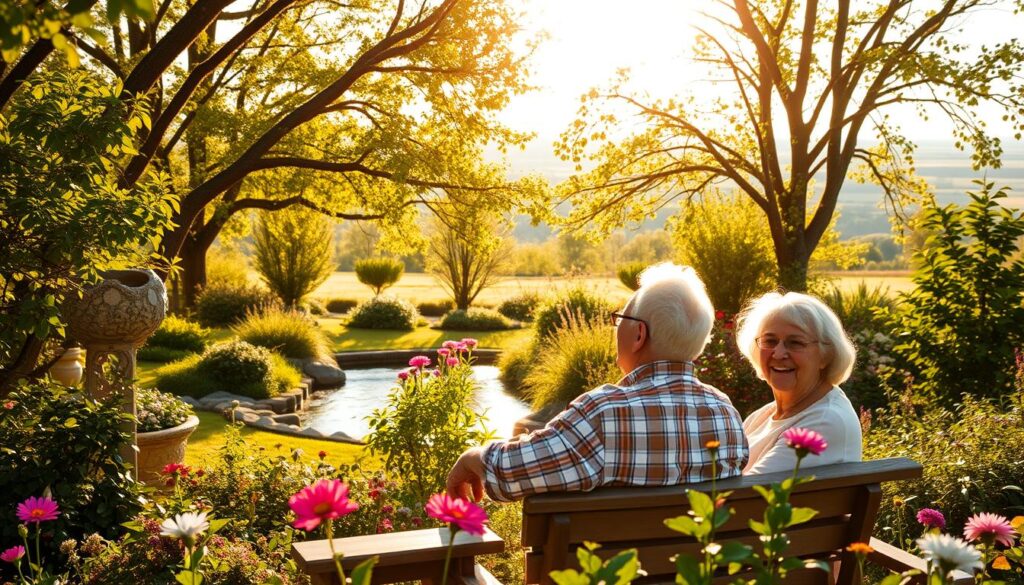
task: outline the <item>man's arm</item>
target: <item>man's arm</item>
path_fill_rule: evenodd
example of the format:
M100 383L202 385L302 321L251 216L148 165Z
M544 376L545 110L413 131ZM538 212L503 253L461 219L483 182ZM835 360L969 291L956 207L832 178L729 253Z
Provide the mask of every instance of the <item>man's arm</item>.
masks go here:
M469 449L462 454L456 462L448 475L446 483L446 491L450 497L468 499L471 493L474 501L481 501L483 494L485 473L483 459L484 447L475 447Z

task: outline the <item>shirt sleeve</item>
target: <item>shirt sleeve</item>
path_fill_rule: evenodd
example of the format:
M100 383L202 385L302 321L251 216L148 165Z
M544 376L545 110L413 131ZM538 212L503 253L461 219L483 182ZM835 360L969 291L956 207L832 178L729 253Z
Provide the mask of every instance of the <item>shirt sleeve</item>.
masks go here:
M548 491L588 491L602 484L604 461L604 449L598 426L589 420L575 401L544 428L516 441L500 441L488 445L483 454L485 488L492 500L509 501Z

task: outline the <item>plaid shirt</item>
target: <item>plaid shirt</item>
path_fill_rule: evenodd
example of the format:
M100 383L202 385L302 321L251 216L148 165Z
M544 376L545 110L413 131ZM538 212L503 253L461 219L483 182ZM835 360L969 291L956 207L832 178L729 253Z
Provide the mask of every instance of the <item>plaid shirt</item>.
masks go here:
M521 439L491 443L484 451L485 485L489 496L494 500L507 501L547 491L588 491L600 486L645 486L672 485L710 480L712 474L711 459L706 443L713 440L719 441L717 468L719 478L740 475L748 458L748 447L740 416L725 394L696 380L691 362L656 361L636 368L615 385L605 385L581 395L545 427Z

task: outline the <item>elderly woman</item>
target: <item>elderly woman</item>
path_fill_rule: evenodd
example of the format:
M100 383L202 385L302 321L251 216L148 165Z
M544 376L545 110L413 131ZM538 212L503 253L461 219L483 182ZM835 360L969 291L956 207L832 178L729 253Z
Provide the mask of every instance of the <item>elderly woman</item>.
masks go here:
M737 342L741 351L772 390L774 400L748 416L743 424L750 448L750 457L743 474L767 473L793 469L796 461L795 452L787 446L782 434L788 429L797 427L810 429L819 433L827 440L828 448L821 455L807 457L801 467L806 467L861 460L862 440L859 419L846 395L838 386L849 377L855 360L855 349L834 312L817 298L799 293L769 293L751 302L740 316Z

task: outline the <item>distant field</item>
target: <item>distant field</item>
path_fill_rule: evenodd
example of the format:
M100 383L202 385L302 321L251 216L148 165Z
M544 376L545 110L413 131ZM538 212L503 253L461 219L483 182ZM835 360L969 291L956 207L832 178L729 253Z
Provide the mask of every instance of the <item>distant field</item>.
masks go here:
M624 303L629 297L631 292L614 277L593 277L567 278L543 277L509 277L482 291L474 304L482 306L496 306L506 299L524 292L536 292L542 294L579 284L617 303ZM878 286L888 287L890 294L907 291L914 287L908 272L886 271L864 271L827 273L828 277L844 290L854 289L862 282L872 289ZM432 275L421 273L407 273L388 293L415 303L440 301L450 297ZM368 287L358 282L354 272L334 272L325 283L314 292L312 296L323 299L340 298L363 300L371 297L372 293Z

